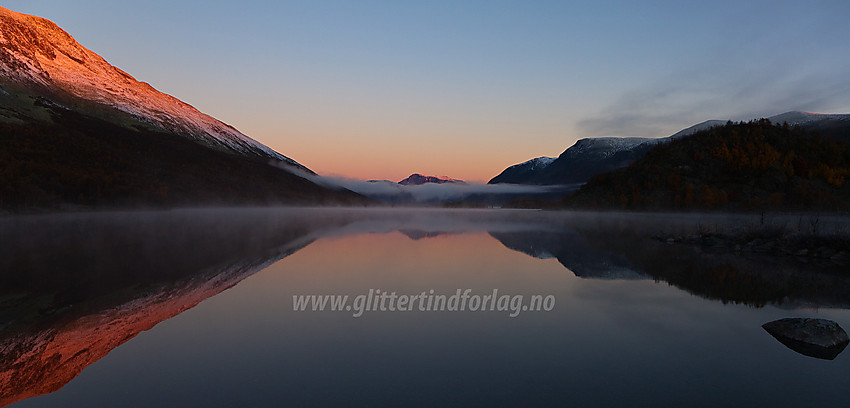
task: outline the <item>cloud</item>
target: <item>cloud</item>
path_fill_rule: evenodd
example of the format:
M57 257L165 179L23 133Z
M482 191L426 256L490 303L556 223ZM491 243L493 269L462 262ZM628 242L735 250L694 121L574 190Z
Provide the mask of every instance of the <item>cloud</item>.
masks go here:
M669 75L626 92L598 113L578 121L575 127L584 136L634 136L657 137L667 136L685 127L710 119L729 120L746 120L771 116L793 110L833 113L846 113L850 106L850 61L828 55L795 55L787 52L770 54L748 47L735 52L717 52L681 66Z

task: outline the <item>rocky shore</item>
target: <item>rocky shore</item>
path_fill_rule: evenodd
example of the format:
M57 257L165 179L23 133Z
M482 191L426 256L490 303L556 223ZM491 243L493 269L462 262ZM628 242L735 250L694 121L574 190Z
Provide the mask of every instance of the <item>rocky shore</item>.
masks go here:
M707 232L688 235L657 235L652 238L671 245L682 244L702 247L703 249L711 251L757 254L794 257L802 261L822 261L842 265L850 264L850 236L827 236L805 235L776 233L772 234L750 234L746 233L726 235L722 233Z

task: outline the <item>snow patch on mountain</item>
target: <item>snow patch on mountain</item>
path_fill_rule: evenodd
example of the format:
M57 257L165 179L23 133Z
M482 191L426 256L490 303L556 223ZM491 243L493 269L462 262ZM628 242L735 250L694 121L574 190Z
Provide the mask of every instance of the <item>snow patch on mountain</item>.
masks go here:
M507 169L515 169L523 167L527 167L531 171L535 170L539 170L545 168L557 159L553 157L546 157L544 156L542 157L535 158L519 164L512 165Z
M704 130L706 130L718 126L726 125L727 121L717 120L708 120L684 129L679 131L667 138L668 139L675 139L691 135Z
M575 144L564 152L565 157L574 157L579 156L605 158L622 151L630 150L644 143L657 143L660 139L633 137L601 137L599 138L587 138L578 140Z
M73 37L49 20L19 13L0 7L0 77L27 88L39 87L54 91L58 90L123 111L146 123L208 144L214 147L232 151L248 156L257 156L284 162L308 171L305 167L210 116L199 111L192 106L157 90L147 83L138 81L132 76L110 64L100 56L79 44Z
M787 123L792 126L795 125L800 125L823 120L833 120L850 121L850 114L826 114L796 111L792 111L767 118L773 123L778 124Z

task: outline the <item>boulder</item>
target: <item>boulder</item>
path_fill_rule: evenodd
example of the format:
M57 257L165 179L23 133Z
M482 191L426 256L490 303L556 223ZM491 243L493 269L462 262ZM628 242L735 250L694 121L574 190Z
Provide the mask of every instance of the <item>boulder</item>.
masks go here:
M838 356L850 342L847 333L834 321L823 319L801 318L786 318L766 323L762 327L771 335L787 347L801 354L812 357L831 360Z

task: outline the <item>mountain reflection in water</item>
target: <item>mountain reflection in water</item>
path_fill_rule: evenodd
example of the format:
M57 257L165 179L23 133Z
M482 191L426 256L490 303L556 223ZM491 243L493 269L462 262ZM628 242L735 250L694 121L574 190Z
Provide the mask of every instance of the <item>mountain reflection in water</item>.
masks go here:
M428 240L456 234L487 233L508 249L542 259L553 258L579 278L614 280L650 279L662 281L703 298L760 307L769 304L785 308L810 307L847 308L850 303L850 277L838 266L811 265L785 258L716 253L696 247L666 244L650 238L659 231L683 231L694 227L695 220L687 217L521 211L284 209L176 210L172 211L15 217L0 219L0 271L0 406L59 390L87 367L133 337L233 286L257 272L320 239L400 232L412 240ZM743 220L718 217L716 223L738 224Z

